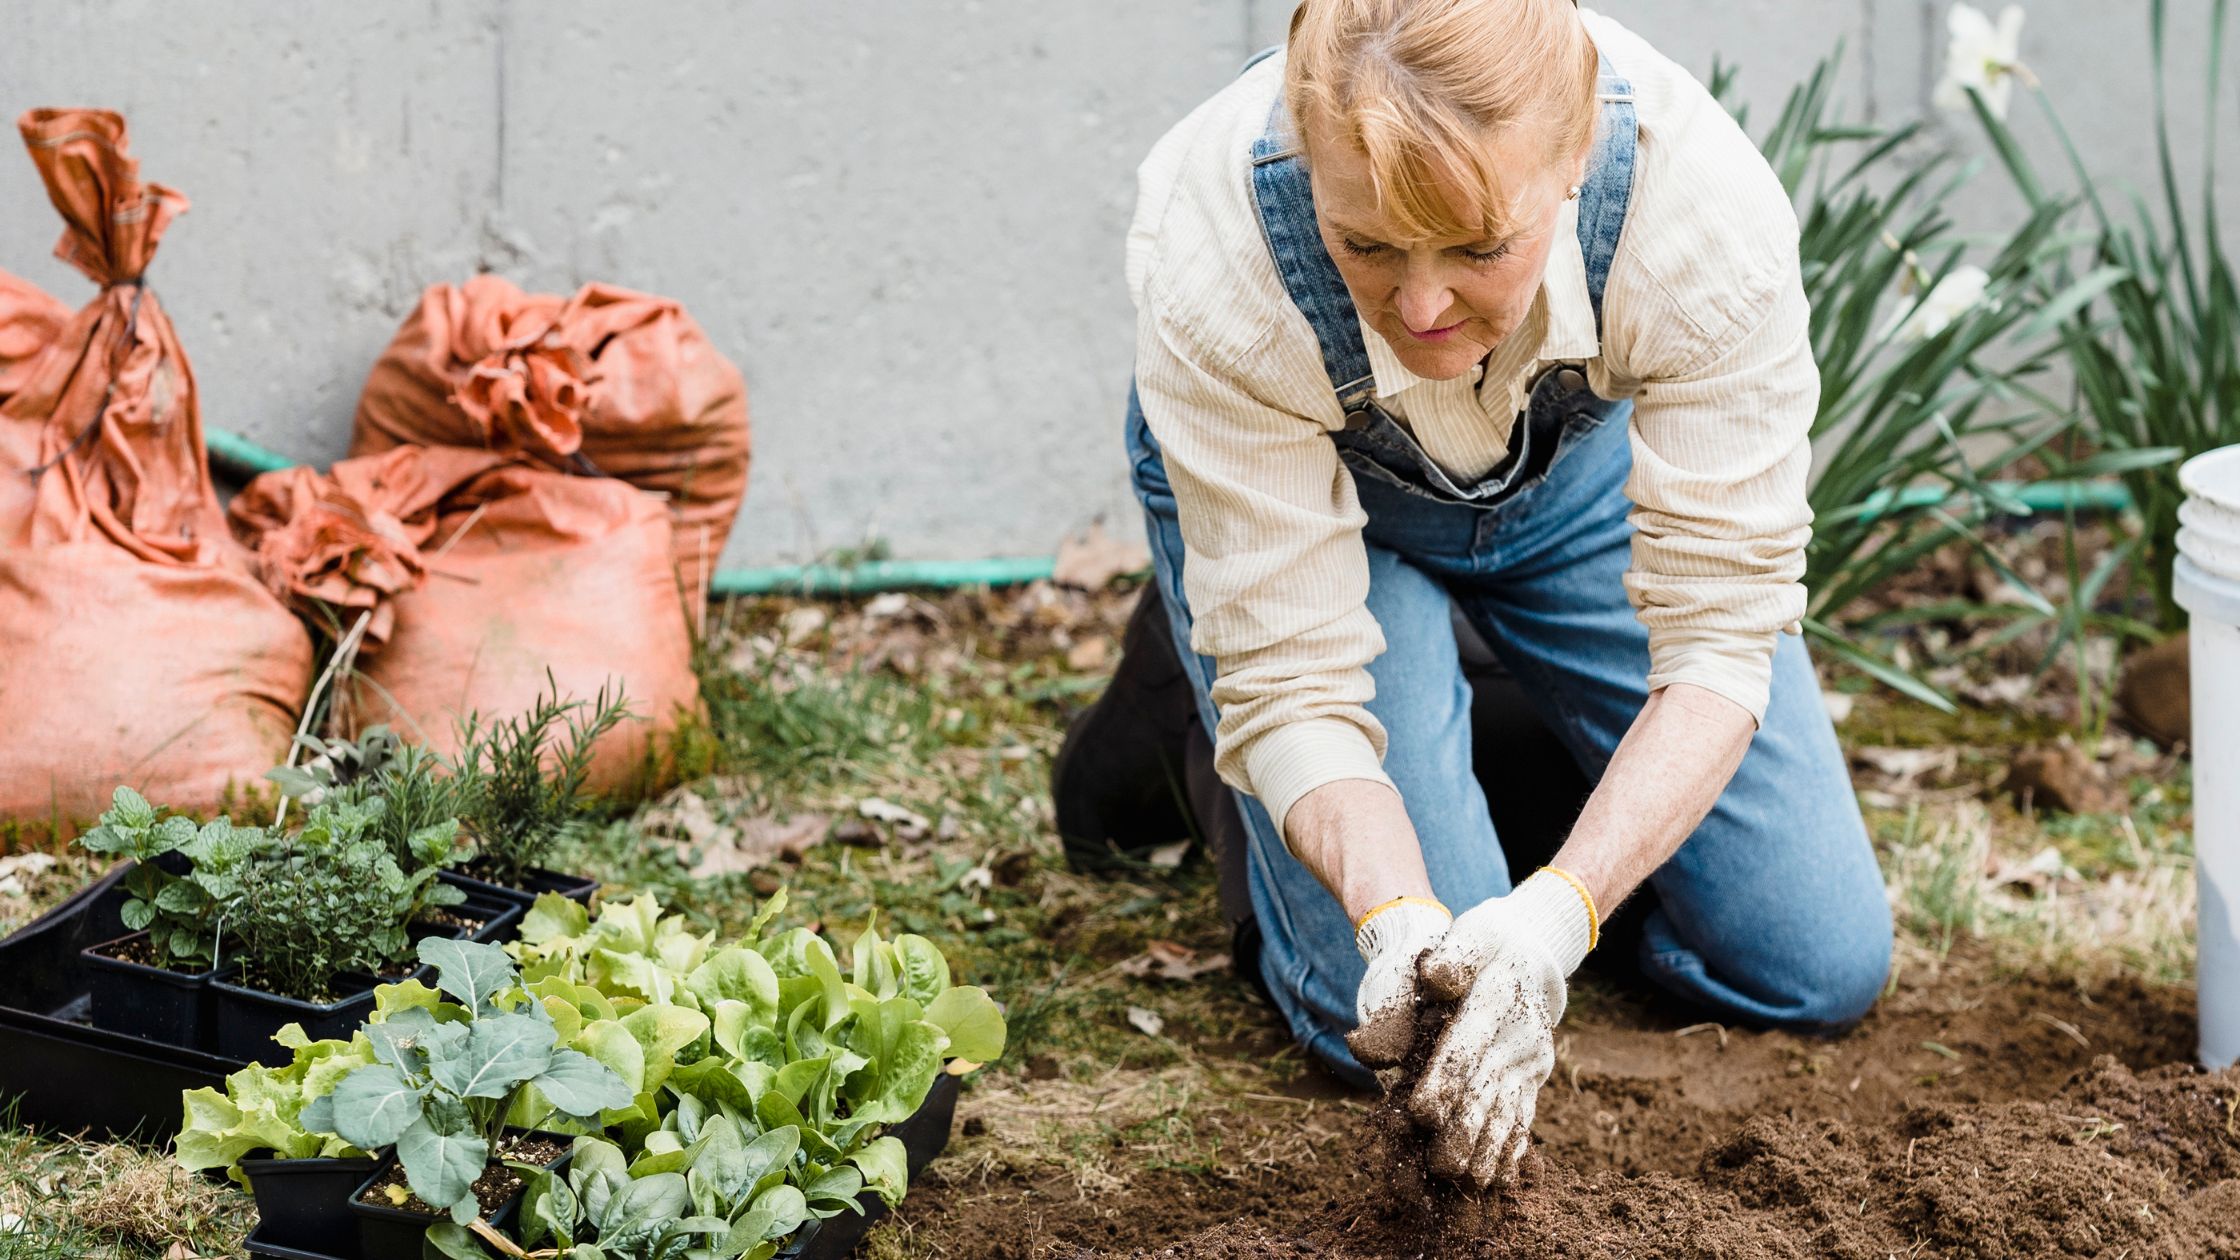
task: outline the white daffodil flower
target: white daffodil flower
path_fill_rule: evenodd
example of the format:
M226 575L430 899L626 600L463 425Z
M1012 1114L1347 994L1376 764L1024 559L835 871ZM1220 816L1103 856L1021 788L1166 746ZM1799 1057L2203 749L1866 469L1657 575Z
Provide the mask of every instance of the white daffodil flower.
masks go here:
M1985 12L1965 3L1956 3L1948 14L1949 45L1945 71L1933 99L1940 109L1959 111L1968 109L1967 89L1974 88L1983 98L1987 107L1996 118L2005 119L2015 80L2020 70L2020 37L2026 15L2020 5L2006 5L1995 24Z
M1918 304L1895 314L1883 330L1885 339L1919 342L1936 336L1957 320L1983 303L1990 278L1983 268L1971 265L1953 267Z

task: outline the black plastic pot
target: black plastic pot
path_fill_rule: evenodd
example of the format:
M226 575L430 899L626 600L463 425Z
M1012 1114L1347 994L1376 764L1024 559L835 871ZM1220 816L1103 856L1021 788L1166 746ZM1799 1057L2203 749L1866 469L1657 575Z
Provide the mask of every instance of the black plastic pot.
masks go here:
M525 905L517 900L461 889L469 894L462 904L446 908L450 913L475 922L463 931L448 924L441 930L425 929L417 925L411 929L415 940L432 935L462 936L475 942L492 942L512 939L518 933L518 923L527 911Z
M209 986L214 996L212 1049L220 1055L279 1067L291 1061L294 1052L271 1040L284 1024L299 1023L310 1040L348 1039L373 1009L373 988L382 981L377 977L347 974L336 978L333 986L345 996L324 1005L305 1002L233 983L225 977L211 980Z
M919 1109L908 1118L887 1128L886 1133L904 1142L906 1161L912 1179L946 1147L951 1135L961 1085L958 1078L944 1073L937 1078ZM779 1260L842 1260L851 1255L862 1239L890 1211L884 1201L867 1190L859 1202L864 1211L807 1223L779 1253Z
M945 1149L951 1137L961 1086L960 1079L945 1072L938 1076L918 1110L908 1118L889 1127L886 1132L902 1141L906 1150L908 1171L914 1179L931 1160Z
M346 1252L329 1252L292 1246L268 1239L263 1228L259 1227L248 1236L245 1243L246 1254L254 1260L360 1260L354 1236Z
M533 903L537 896L546 892L555 892L571 900L588 903L600 886L598 881L589 877L550 871L542 868L531 868L519 887L489 881L455 871L446 871L439 877L445 882L479 896L498 899L525 907Z
M362 1196L386 1173L394 1158L384 1161L351 1191L346 1205L356 1221L357 1255L366 1260L411 1260L422 1255L423 1237L431 1226L444 1218L388 1205L364 1203ZM525 1189L485 1217L493 1227L503 1230L511 1224L526 1193ZM549 1138L571 1147L545 1167L559 1173L572 1160L572 1137L543 1131L530 1131L527 1136Z
M96 1027L181 1047L204 1049L210 995L207 986L217 972L184 973L137 963L114 955L113 951L131 941L148 939L144 930L81 950L85 967L91 1019Z
M316 1159L243 1159L240 1167L249 1180L260 1218L258 1236L265 1244L348 1260L359 1260L356 1219L347 1207L352 1195L375 1171L380 1162L372 1158Z

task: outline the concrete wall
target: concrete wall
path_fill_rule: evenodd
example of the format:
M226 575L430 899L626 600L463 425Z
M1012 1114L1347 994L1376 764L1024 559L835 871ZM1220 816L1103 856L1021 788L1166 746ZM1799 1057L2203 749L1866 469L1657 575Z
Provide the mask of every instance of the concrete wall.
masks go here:
M1049 553L1063 532L1105 512L1134 527L1122 474L1117 420L1130 370L1133 324L1119 266L1137 159L1167 125L1227 80L1246 51L1281 38L1290 0L1149 0L1121 5L1042 0L684 0L656 5L215 0L17 0L0 13L0 114L42 105L101 104L126 111L145 173L187 191L195 208L172 229L152 274L200 374L210 421L306 461L339 454L363 372L424 284L494 268L528 286L563 289L597 278L680 297L747 372L757 425L755 484L727 557L735 565L797 560L878 536L904 558ZM1941 0L1604 0L1684 64L1706 70L1717 52L1744 68L1744 90L1767 118L1788 86L1841 37L1853 48L1846 90L1883 122L1923 115L1943 48ZM2054 88L2092 164L2134 178L2150 173L2144 5L2035 0L2024 56ZM85 282L47 257L56 227L27 161L0 155L0 263L76 302ZM2184 148L2198 146L2199 75L2190 59L2180 77ZM2177 47L2198 56L2209 0L2186 0ZM1971 210L1988 219L2009 204L1988 186Z

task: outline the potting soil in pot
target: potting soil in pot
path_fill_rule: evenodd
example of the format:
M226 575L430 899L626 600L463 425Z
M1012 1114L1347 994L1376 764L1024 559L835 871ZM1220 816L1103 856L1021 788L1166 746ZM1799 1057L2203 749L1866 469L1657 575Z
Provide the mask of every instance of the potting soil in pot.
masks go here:
M527 1188L522 1175L508 1166L508 1162L547 1166L569 1152L569 1143L542 1136L509 1136L500 1142L499 1149L475 1183L474 1190L485 1217L490 1217ZM402 1164L391 1164L384 1175L372 1182L359 1197L362 1202L373 1205L398 1208L427 1215L432 1221L444 1216L411 1193Z

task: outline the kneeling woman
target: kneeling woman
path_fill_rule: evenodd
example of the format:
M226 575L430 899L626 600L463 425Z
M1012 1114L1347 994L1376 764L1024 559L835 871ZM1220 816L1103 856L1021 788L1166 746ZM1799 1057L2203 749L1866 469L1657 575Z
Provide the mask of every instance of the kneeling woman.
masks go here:
M1225 780L1243 795L1262 975L1300 1039L1356 1079L1398 1060L1410 1043L1417 991L1461 1004L1409 1104L1433 1128L1439 1170L1483 1184L1506 1177L1522 1154L1571 974L1597 940L1602 918L1646 881L1654 891L1641 964L1653 979L1725 1020L1829 1031L1861 1018L1886 978L1891 929L1876 866L1802 640L1808 438L1818 395L1791 205L1754 145L1697 82L1622 26L1561 0L1305 0L1284 53L1261 61L1167 134L1143 165L1128 262L1140 333L1127 438L1160 588ZM1449 601L1473 622L1598 787L1553 863L1514 888L1476 779Z

